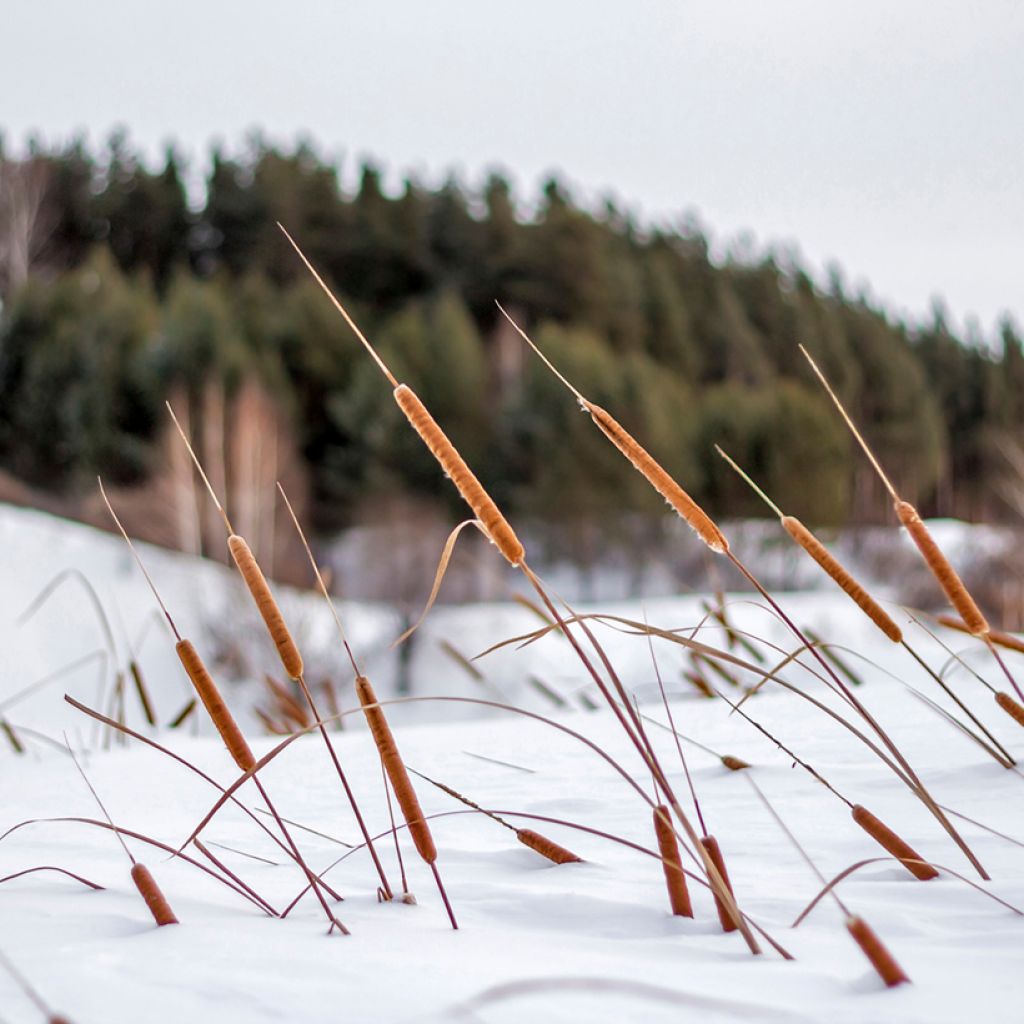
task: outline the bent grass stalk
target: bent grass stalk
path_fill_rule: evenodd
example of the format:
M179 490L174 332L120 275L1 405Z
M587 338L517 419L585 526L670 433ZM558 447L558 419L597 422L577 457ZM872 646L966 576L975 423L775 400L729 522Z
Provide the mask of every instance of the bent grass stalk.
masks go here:
M625 715L578 642L551 601L539 579L526 564L524 551L514 532L468 466L415 394L405 385L399 383L285 229L279 224L282 231L317 282L369 352L394 389L394 397L408 420L477 516L482 529L511 565L523 571L613 711L643 760L654 774L671 807L687 834L719 896L752 953L759 954L760 948L743 920L732 896L713 861L701 845L697 835L682 809L644 734L638 717L631 723L626 716L635 714L624 692L619 692L626 710ZM708 543L718 545L724 541L713 524L709 526L691 511L691 525L699 531L703 530ZM638 468L654 461L640 448L633 452ZM617 690L621 687L599 645L597 650ZM690 500L680 488L679 508L685 510ZM618 425L608 416L604 428L614 431Z
M306 863L255 772L256 764L253 754L204 663L191 642L182 638L140 557L110 503L100 480L99 487L104 502L153 594L171 629L176 642L175 649L184 668L237 766L248 777L250 772L254 784L273 813L292 858L312 884L329 923L328 935L336 928L344 935L350 934L329 908L315 876Z

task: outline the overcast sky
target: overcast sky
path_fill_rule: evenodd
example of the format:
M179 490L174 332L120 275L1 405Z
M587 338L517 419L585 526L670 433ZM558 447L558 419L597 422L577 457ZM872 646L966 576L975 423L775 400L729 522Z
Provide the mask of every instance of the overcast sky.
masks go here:
M527 195L541 174L556 168L586 196L609 191L650 218L694 209L719 240L749 228L760 242L795 242L813 268L834 260L893 308L923 316L935 294L943 297L959 322L973 312L989 330L1002 309L1024 322L1024 7L1015 0L724 0L686 1L519 0L504 5L483 0L363 0L140 3L136 0L3 0L0 4L0 125L10 146L34 132L54 141L81 129L98 141L118 122L151 151L173 138L199 163L214 137L235 145L253 126L282 141L305 131L352 168L357 157L371 154L393 173L414 169L433 180L450 168L475 183L489 166L502 165Z

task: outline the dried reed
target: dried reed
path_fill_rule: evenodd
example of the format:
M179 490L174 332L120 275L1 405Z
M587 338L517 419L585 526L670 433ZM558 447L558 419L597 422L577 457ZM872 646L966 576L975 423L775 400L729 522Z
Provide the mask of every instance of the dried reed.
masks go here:
M694 914L685 876L682 869L677 840L669 819L669 807L659 804L653 811L654 828L662 861L670 904L673 915L692 918Z

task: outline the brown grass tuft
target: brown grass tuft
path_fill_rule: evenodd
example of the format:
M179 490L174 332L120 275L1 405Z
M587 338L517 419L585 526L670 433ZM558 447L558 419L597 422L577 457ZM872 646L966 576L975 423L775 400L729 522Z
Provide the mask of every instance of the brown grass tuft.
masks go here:
M369 680L362 676L356 678L356 691L389 780L417 850L425 863L432 864L437 860L437 852L430 829L382 708L377 705L377 697Z
M669 809L666 805L659 805L653 809L654 826L663 866L670 904L673 915L692 918L694 914L686 880L681 865L677 839L670 822Z
M733 889L718 842L712 835L705 835L700 840L701 845L717 870L730 894L733 894ZM714 897L716 908L723 931L728 932L734 931L737 927L727 907L715 891Z
M867 809L860 805L854 805L851 812L854 821L880 845L900 861L914 876L923 881L929 880L938 876L938 871L923 859L914 849Z
M721 554L728 550L728 541L710 518L643 447L603 408L581 397L579 402L589 414L596 425L644 477L711 550Z
M576 863L582 862L582 858L550 839L531 829L516 829L516 836L519 842L556 864Z
M814 560L861 609L888 638L896 644L903 640L901 629L877 602L867 592L799 519L787 515L780 518L781 524L794 541L806 551Z
M853 916L846 921L847 930L856 942L884 982L889 987L894 987L911 981L875 933L861 917Z
M960 616L972 635L983 636L989 632L989 625L960 578L938 546L922 521L915 507L907 501L897 500L894 506L899 519L910 535L951 604Z
M256 760L245 738L227 706L217 686L191 641L182 638L176 645L176 652L198 695L236 764L242 772L248 772L256 766Z
M276 647L283 666L291 678L298 679L303 673L303 661L278 605L262 572L247 542L240 535L232 534L228 540L230 552L251 594L259 612Z
M525 555L524 549L510 525L451 442L415 393L404 383L394 389L394 397L401 410L476 515L487 535L511 565L518 566L523 562Z
M131 869L131 877L152 915L157 925L162 926L180 923L179 922L149 869L143 864L136 862Z

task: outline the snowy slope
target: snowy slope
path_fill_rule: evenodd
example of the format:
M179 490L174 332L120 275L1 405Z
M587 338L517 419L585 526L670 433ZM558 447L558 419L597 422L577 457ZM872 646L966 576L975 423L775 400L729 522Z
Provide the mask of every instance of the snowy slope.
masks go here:
M695 920L670 917L660 864L649 855L592 834L515 815L558 817L652 848L650 807L612 766L571 735L521 715L425 701L395 730L407 764L577 851L586 863L554 867L517 843L513 834L481 814L451 814L433 821L440 868L461 926L452 933L430 875L402 831L404 862L418 905L377 903L375 874L364 850L354 851L326 877L347 898L335 909L353 935L326 937L322 911L308 895L286 921L273 920L191 866L129 838L131 851L153 869L181 920L180 927L155 929L131 883L126 858L110 832L74 822L28 824L0 840L0 878L44 863L76 872L105 887L97 892L49 871L0 884L0 946L52 1006L79 1024L131 1021L514 1021L754 1020L864 1022L1016 1021L1023 996L1024 918L950 875L921 884L891 860L866 865L838 887L843 901L875 927L915 984L885 991L845 931L836 905L826 898L797 930L789 926L821 887L748 784L751 775L827 877L882 851L851 822L847 808L723 704L680 690L681 649L661 642L655 647L679 729L712 749L752 762L751 773L733 773L697 747L684 744L706 824L723 846L740 906L797 960L751 955L740 937L721 933L710 897L694 883ZM22 628L12 622L51 576L71 566L86 572L110 611L120 658L125 652L115 606L133 638L152 612L152 601L118 540L32 513L0 509L4 558L0 611L5 654L0 705L24 686L104 644L86 598L63 588ZM868 656L878 667L846 657L866 681L859 694L887 726L941 803L1016 839L1024 839L1023 780L998 766L909 695L899 678L937 695L906 653L890 645L838 594L785 595L784 603L799 622ZM92 664L1 711L15 726L70 737L117 824L175 846L183 842L218 794L185 767L140 744L103 750L89 725L60 699L66 690L95 705L98 668ZM539 624L529 611L514 605L436 608L414 647L415 695L499 696L550 715L552 706L525 680L532 673L571 699L586 684L564 641L551 635L520 651L509 648L478 662L485 679L476 681L437 646L443 638L468 655ZM830 720L794 696L774 689L744 707L845 794L891 823L926 857L978 881L964 857L894 776ZM283 815L325 835L295 832L318 871L349 850L325 836L358 844L358 831L319 739L303 736L263 772L267 789ZM30 738L28 756L0 753L0 832L27 818L99 815L68 755ZM280 910L301 890L304 880L266 835L235 808L224 808L204 833L213 853ZM204 623L225 611L248 614L227 571L145 548L144 556L179 625L205 642ZM389 828L377 754L356 716L335 741L374 834ZM964 835L993 878L984 891L1024 909L1024 850L1016 843L958 819ZM663 721L647 640L602 628L599 637L646 713ZM382 695L392 692L394 618L386 609L342 607L355 647L369 652ZM646 793L651 789L640 762L609 713L575 706L554 718L602 746ZM140 655L164 721L188 695L167 636L154 625ZM163 731L158 739L226 785L238 774L218 738ZM949 677L957 690L1016 756L1024 758L1024 733L997 710L982 685L960 670ZM702 616L695 598L599 609L669 629L696 625ZM286 609L310 643L330 648L330 622L312 597L288 594ZM730 604L737 625L791 647L766 611L737 594ZM0 1020L21 1024L44 1018L0 970ZM680 797L689 792L671 735L652 725L650 735ZM416 787L428 815L465 809L425 781ZM911 640L936 667L946 655L920 633ZM794 669L785 676L821 697L826 690L807 673ZM394 845L378 846L395 887L399 887ZM230 693L242 713L255 685L240 683ZM262 804L250 782L239 794L250 808ZM257 755L276 743L250 729ZM996 681L982 651L971 662Z

